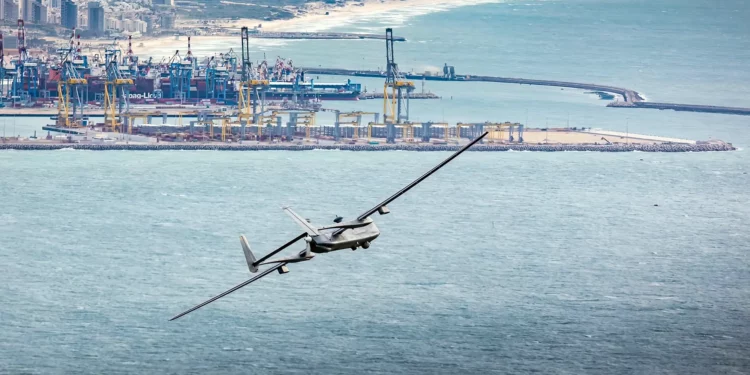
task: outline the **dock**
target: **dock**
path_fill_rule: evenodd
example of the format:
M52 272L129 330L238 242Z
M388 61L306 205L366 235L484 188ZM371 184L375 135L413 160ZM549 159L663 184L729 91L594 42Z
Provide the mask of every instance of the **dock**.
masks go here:
M66 149L98 151L116 150L145 151L183 150L192 151L201 150L224 151L301 151L324 150L355 151L413 151L417 152L440 151L457 151L462 146L458 145L441 145L427 144L423 145L395 144L372 145L368 144L332 144L328 145L310 144L297 145L289 144L253 144L175 143L121 144L91 143L87 144L77 143L43 143L19 142L17 143L0 143L0 150L46 151ZM553 144L487 144L474 146L468 151L481 152L496 152L519 151L552 152L572 151L589 152L711 152L736 150L730 144L722 143L714 144L630 144L608 145L575 145Z
M441 97L433 93L409 93L409 99L441 99ZM367 92L359 95L359 100L376 99L384 99L384 92Z
M339 129L344 135L336 138L336 128L326 125L303 129L291 127L284 131L270 127L265 129L262 137L250 133L246 139L236 137L243 131L239 125L233 126L220 136L215 130L193 125L185 127L163 124L158 125L142 124L133 127L134 133L130 134L97 131L90 129L56 129L52 127L44 127L49 131L69 130L62 136L48 136L44 139L0 139L0 149L27 150L55 150L68 148L95 151L118 150L153 151L164 150L277 151L333 150L352 151L455 151L485 130L490 134L473 148L477 151L533 151L548 152L571 151L620 152L686 152L735 151L734 145L719 140L703 141L618 132L595 128L524 128L519 124L513 126L483 124L483 129L460 124L455 127L447 127L443 124L433 124L424 128L400 128L394 141L388 143L388 129L380 127Z

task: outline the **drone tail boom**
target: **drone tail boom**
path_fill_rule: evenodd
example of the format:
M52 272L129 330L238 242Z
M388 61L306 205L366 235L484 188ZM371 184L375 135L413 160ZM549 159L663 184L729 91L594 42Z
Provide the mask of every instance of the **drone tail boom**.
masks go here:
M241 243L246 260L249 269L251 273L258 273L258 267L256 259L245 236L241 234L240 239Z

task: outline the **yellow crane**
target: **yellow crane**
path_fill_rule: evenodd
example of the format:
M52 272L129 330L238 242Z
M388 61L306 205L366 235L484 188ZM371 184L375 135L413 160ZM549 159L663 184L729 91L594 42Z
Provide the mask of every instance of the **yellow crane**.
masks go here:
M87 80L81 77L74 63L74 57L71 37L71 48L61 57L62 61L60 75L58 82L58 113L56 123L57 126L68 128L76 128L82 126L83 118L84 90L88 84Z
M265 112L265 91L271 83L267 80L250 79L244 82L240 82L239 89L239 100L238 104L239 110L238 119L240 122L244 121L248 123L255 123L255 118L259 113L256 107L259 101L261 105L261 113Z
M409 118L409 93L414 90L414 82L405 80L403 76L400 72L394 58L393 37L392 29L387 27L386 33L387 70L386 75L386 80L384 86L383 122L387 124L399 124L404 120L408 122ZM406 114L402 115L404 109ZM389 140L390 143L395 140Z
M58 104L58 114L56 122L58 126L62 126L68 128L76 128L82 126L82 119L76 117L76 108L82 106L82 102L77 100L77 105L72 106L71 99L71 92L76 92L78 88L88 84L87 80L82 78L72 78L60 79L58 82L58 93L59 97ZM71 122L71 117L75 118Z
M430 128L442 128L443 130L443 139L445 142L449 142L450 138L450 125L447 123L432 123L431 125L430 123Z
M409 143L413 143L415 141L414 130L414 124L412 123L406 123L404 124L396 125L396 128L400 128L402 131L402 138L405 142Z
M353 132L352 139L355 140L359 139L359 131L361 126L361 122L362 116L367 115L377 115L380 113L374 112L355 111L351 112L347 112L343 113L337 112L337 119L336 119L340 126L343 125L349 126L353 128ZM351 119L346 121L340 121L343 119Z
M368 137L368 142L372 142L372 132L373 128L385 128L388 126L385 124L379 124L371 122L369 122L367 127L368 127L367 135Z
M489 132L488 136L489 142L503 142L509 138L505 136L505 131L510 129L512 127L518 124L507 122L502 123L485 123L484 126L485 131Z
M113 60L108 63L107 72L108 79L105 83L104 90L104 97L105 127L107 126L115 132L119 132L123 130L121 120L119 117L121 110L119 106L121 102L125 105L127 114L129 108L128 101L128 88L135 83L132 79L122 77L116 60Z

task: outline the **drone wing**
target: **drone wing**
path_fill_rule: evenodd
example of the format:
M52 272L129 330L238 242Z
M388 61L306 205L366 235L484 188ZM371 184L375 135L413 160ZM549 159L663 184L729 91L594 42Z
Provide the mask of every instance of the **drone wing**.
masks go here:
M226 291L186 311L181 313L170 319L172 321L190 313L202 307L238 290L263 277L278 269L283 267L288 263L280 263L265 270L256 276Z
M385 206L389 204L434 173L441 168L478 142L488 134L488 132L484 132L484 133L457 151L445 160L397 192L393 195L359 216L357 220L361 221L379 211L383 214L388 212Z
M315 226L314 226L295 212L290 208L290 207L286 206L282 208L296 223L311 236L315 236L319 235L319 233Z

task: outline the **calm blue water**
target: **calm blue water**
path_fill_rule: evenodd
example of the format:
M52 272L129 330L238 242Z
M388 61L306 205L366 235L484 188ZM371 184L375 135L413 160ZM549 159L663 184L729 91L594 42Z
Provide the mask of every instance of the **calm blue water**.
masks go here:
M172 323L167 318L249 277L237 238L245 233L258 253L270 250L300 231L278 207L288 203L317 223L329 223L336 215L353 216L383 199L448 155L441 153L266 152L260 153L181 152L0 152L0 373L425 373L603 373L694 374L750 372L750 236L746 228L750 221L747 117L604 108L605 103L580 91L507 85L428 83L426 89L443 95L440 101L413 102L413 119L457 121L509 120L538 125L578 125L696 139L721 138L742 148L732 153L645 154L555 153L468 153L391 206L392 214L377 219L383 234L370 249L321 255L284 276L274 275ZM591 81L636 88L653 100L748 106L749 5L741 1L527 1L462 8L391 23L412 42L397 45L396 58L406 70L451 63L461 72ZM301 65L323 64L334 54L340 67L375 67L382 58L382 42L294 43L279 46L278 54L292 57ZM4 118L4 129L25 135L40 129L45 119ZM378 109L380 102L336 104L341 109ZM350 24L347 29L387 26L387 21L371 21L374 25ZM370 87L381 87L379 80L362 81Z

